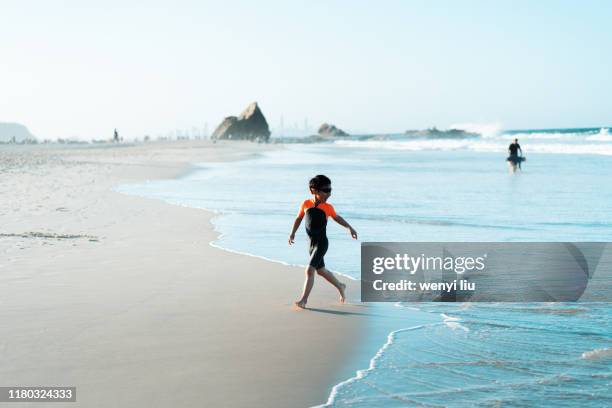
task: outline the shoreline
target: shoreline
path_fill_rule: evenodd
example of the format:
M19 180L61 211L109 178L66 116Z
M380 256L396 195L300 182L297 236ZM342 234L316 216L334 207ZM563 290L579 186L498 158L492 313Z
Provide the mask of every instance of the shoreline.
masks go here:
M339 305L333 288L322 285L314 290L307 311L294 311L290 305L301 289L303 272L287 273L292 267L234 253L210 244L219 236L210 221L215 213L168 204L157 200L125 195L112 189L120 183L179 177L190 169L194 160L236 160L270 147L243 143L174 142L96 149L97 146L42 149L35 145L15 150L0 148L6 157L22 164L4 171L1 189L15 193L23 185L28 194L10 195L16 205L0 215L5 233L33 230L46 232L45 238L2 238L0 248L6 256L0 271L9 272L2 279L3 319L12 330L1 332L7 348L23 358L7 360L0 371L4 383L22 385L64 383L77 386L77 401L85 406L188 406L205 403L229 406L261 405L310 406L325 403L333 386L356 372L347 366L367 321L367 313L360 313L364 305ZM96 241L57 239L61 234L93 236ZM180 402L160 390L159 385L181 392ZM227 294L206 286L212 281L228 285ZM359 294L357 285L350 283L349 300ZM37 364L44 366L35 373L25 368ZM224 157L210 157L208 148ZM21 173L19 168L28 168L35 174ZM169 235L178 239L163 241ZM254 285L259 292L249 293Z

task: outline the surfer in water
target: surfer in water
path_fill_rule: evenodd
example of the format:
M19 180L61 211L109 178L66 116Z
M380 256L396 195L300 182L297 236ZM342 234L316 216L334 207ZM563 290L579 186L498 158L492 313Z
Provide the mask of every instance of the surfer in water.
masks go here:
M295 304L298 308L305 308L310 293L314 283L315 272L322 276L336 288L340 295L340 302L345 303L345 289L346 285L338 281L336 277L330 271L325 268L324 256L328 248L328 239L326 235L327 220L330 216L339 224L347 228L353 238L357 240L357 233L341 216L337 214L333 206L327 202L331 194L331 180L323 175L317 175L309 181L309 188L312 195L312 199L307 199L301 204L288 239L289 245L294 244L295 234L304 217L306 219L305 223L306 231L310 240L310 246L309 250L310 256L309 264L305 271L305 281L302 296Z
M507 159L511 167L512 172L516 172L517 164L519 169L521 169L521 162L525 160L522 150L518 142L518 138L515 138L513 143L509 144L508 151L509 155ZM520 151L520 156L519 154Z

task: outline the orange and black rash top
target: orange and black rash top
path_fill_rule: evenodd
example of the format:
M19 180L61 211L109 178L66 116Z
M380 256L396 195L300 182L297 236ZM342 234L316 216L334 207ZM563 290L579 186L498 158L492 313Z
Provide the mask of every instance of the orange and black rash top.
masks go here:
M328 219L330 216L334 219L337 215L334 208L331 204L325 203L319 203L316 208L323 210ZM315 202L311 199L306 199L301 205L297 216L301 218L304 217L306 210L315 206Z

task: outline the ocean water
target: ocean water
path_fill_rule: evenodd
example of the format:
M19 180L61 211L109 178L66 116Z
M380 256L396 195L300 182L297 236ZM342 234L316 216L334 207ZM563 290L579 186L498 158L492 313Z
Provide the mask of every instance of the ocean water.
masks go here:
M179 179L120 186L120 192L158 198L174 204L213 210L219 214L212 220L220 236L212 245L289 264L304 266L308 259L306 237L302 227L293 246L287 245L287 237L300 203L309 196L307 182L314 174L325 174L332 179L333 192L329 202L356 228L362 241L612 241L612 138L607 129L553 129L502 132L477 138L455 139L408 138L402 135L358 137L320 144L292 144L249 160L229 163L197 163L198 169ZM360 407L420 406L566 406L595 407L612 405L612 309L608 303L537 304L413 304L377 305L377 312L406 316L390 328L386 341L378 339L380 350L362 370L334 387L326 405ZM327 231L331 241L325 264L332 270L358 280L360 247L343 228L331 221ZM508 143L517 136L527 158L520 173L510 174L505 160Z

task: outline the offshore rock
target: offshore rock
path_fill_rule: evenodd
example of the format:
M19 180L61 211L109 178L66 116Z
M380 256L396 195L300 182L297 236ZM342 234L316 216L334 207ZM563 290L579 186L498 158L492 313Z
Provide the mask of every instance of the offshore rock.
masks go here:
M270 136L270 132L268 124L263 114L258 106L257 102L252 102L238 117L230 116L225 118L212 134L211 138L220 140L224 139L241 140L262 141L267 142Z
M338 128L334 125L326 123L323 123L319 128L318 133L319 135L327 137L340 137L349 136L349 134Z

